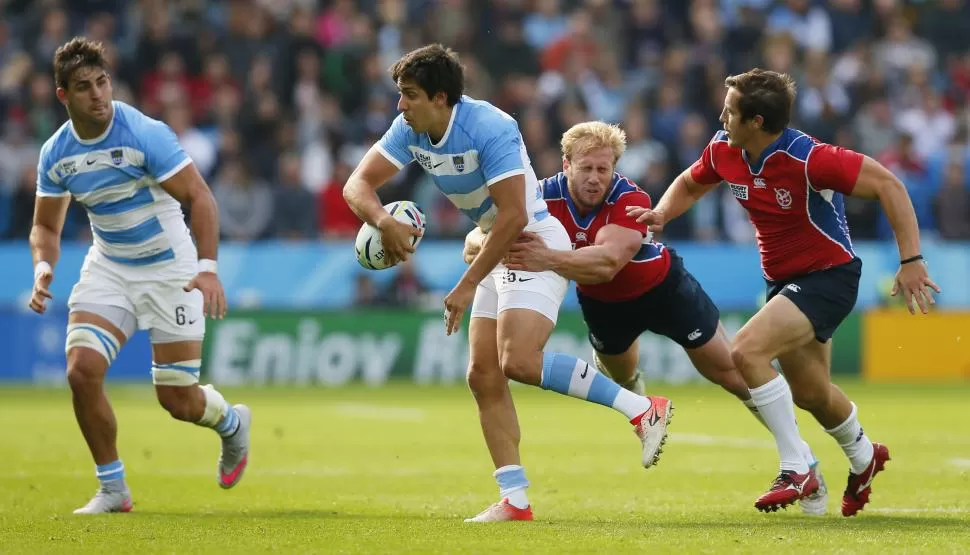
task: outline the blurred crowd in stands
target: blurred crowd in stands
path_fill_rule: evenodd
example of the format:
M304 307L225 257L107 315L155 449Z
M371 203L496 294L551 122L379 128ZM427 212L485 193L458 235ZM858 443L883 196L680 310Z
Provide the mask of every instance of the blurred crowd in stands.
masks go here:
M427 43L439 42L458 50L467 69L467 95L488 100L517 118L539 178L561 171L558 138L571 124L591 119L620 123L630 143L618 169L646 189L656 201L675 175L694 161L719 126L725 76L758 66L792 74L800 87L792 124L824 141L859 150L889 166L908 187L926 237L970 240L970 7L962 0L403 0L0 0L0 239L24 239L30 230L39 146L67 119L55 96L51 60L56 48L76 34L102 40L109 54L115 97L169 123L218 198L225 240L346 238L354 235L360 223L342 201L341 187L355 165L396 115L397 92L386 70L402 53ZM752 242L754 236L746 216L726 189L707 196L689 215L673 223L664 234L674 240ZM461 237L471 225L440 195L418 166L412 164L381 192L385 201L412 198L429 213L429 236ZM876 203L848 201L849 223L855 239L890 238L889 226ZM65 238L87 240L90 233L83 210L75 206L70 212Z

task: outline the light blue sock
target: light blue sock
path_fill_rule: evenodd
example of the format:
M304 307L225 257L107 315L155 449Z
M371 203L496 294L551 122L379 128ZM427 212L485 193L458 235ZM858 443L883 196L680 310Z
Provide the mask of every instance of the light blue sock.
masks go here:
M120 459L103 465L96 465L96 475L101 484L102 488L107 491L121 491L126 490L124 465Z
M525 491L529 486L529 482L525 475L524 468L519 465L507 465L496 470L493 474L500 488L500 497L508 499L510 504L518 508L523 509L527 508L529 504Z
M648 398L624 389L614 381L600 373L591 365L568 354L544 352L543 357L541 388L589 401L618 410L631 420L649 410L651 403Z
M225 415L213 429L223 438L229 437L235 434L239 426L239 420L238 415L234 407L229 406Z

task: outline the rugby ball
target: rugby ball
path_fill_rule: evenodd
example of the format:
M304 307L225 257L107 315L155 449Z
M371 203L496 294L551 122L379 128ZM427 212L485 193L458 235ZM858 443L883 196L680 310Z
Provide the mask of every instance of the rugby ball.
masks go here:
M380 231L372 225L365 223L361 227L356 237L355 246L358 261L361 266L370 270L379 270L391 267L386 260ZM414 202L405 200L389 203L383 207L397 220L423 230L426 226L426 219L424 214ZM412 244L415 248L420 242L422 237L412 237Z

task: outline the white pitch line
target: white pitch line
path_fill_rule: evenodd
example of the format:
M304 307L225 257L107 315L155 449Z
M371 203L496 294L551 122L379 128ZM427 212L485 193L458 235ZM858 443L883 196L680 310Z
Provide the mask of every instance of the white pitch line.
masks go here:
M955 466L961 467L970 468L970 459L966 458L954 458L950 459L950 463Z

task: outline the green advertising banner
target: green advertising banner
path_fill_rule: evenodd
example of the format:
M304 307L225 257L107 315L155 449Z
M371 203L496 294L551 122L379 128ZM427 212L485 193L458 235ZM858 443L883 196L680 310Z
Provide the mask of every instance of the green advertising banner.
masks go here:
M353 382L380 385L391 379L409 380L419 384L448 384L463 381L468 361L467 331L447 337L440 313L399 310L358 309L352 311L328 312L234 311L224 319L208 322L203 371L210 382L226 385L257 384L279 384L337 386ZM649 381L675 383L702 380L679 345L665 338L646 333L640 340L641 364ZM545 350L566 353L589 360L591 351L582 317L577 311L560 314L559 322ZM843 374L857 374L859 370L859 325L857 316L853 314L836 335L832 371ZM746 312L722 313L722 320L731 337L750 316Z

